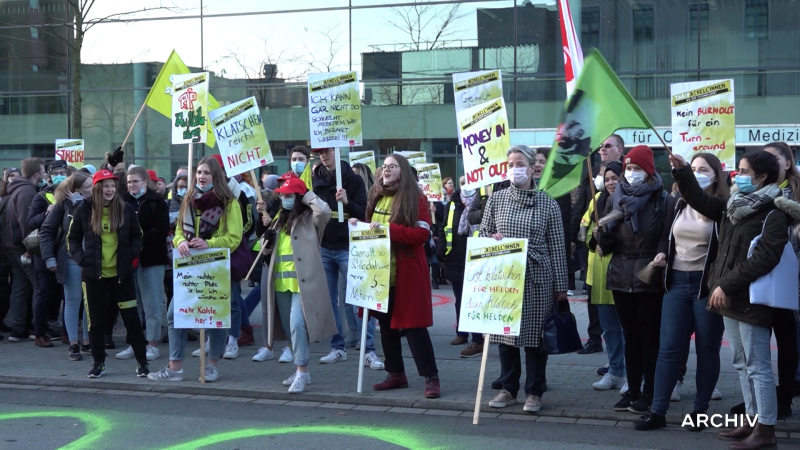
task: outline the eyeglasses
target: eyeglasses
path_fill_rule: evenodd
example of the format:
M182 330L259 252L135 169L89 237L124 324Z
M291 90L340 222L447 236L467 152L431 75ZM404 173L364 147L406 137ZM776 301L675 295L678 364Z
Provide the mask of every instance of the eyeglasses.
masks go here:
M56 171L51 171L50 174L52 176L66 176L67 174L67 172L63 170L54 170Z
M613 147L617 147L619 146L614 144L608 143L607 143L602 146L603 149L609 149Z
M385 171L392 171L400 167L398 166L400 165L390 164L384 164L386 165L382 165L380 168Z

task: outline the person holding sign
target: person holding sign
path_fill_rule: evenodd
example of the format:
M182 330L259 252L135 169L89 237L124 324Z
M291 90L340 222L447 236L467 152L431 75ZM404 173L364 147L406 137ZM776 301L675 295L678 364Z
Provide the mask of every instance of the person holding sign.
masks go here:
M67 248L73 259L82 267L88 313L89 335L93 365L87 377L99 379L105 372L105 331L107 327L107 310L113 303L117 304L137 362L136 377L145 377L150 373L146 356L146 342L137 308L134 276L142 246L142 234L135 209L124 202L117 192L117 176L107 170L97 171L93 179L92 197L79 207L71 218L67 235Z
M567 296L567 262L562 218L558 203L537 189L533 181L533 167L536 162L535 152L527 146L517 145L507 151L508 172L512 183L508 188L494 193L488 200L484 211L480 229L480 237L492 237L500 241L503 237L528 239L525 283L519 336L506 336L492 335L490 342L499 344L502 390L488 405L495 408L501 408L517 403L521 372L520 349L524 349L527 378L525 384L526 401L523 409L529 413L541 410L546 383L546 367L548 356L542 350L542 326L547 316L559 307L568 309Z
M297 371L282 383L289 386L288 393L302 393L310 380L308 369L310 342L320 340L337 332L329 297L327 297L326 284L320 247L325 229L330 219L330 207L307 187L299 177L291 176L275 192L280 195L281 209L268 227L268 234L273 235L269 242L273 247L270 264L271 270L263 288L266 294L265 305L277 304L284 325L289 324L292 350Z
M381 340L385 356L385 370L389 373L384 382L373 385L374 390L387 390L408 387L402 353L401 330L405 333L419 375L425 377L425 398L440 398L440 384L433 346L427 328L433 325L430 281L424 245L430 238L430 215L428 202L418 185L410 165L404 157L395 153L385 159L381 178L371 191L367 206L366 217L372 228L383 226L389 227L391 246L389 308L387 313L375 313L381 328ZM356 219L350 219L351 223L356 224Z
M173 242L182 257L190 257L190 249L229 248L232 255L242 243L243 226L241 209L238 201L228 186L224 171L215 158L205 157L199 162L194 179L195 184L190 187L180 208ZM153 381L183 381L182 362L184 358L188 334L188 329L175 329L174 317L175 301L170 303L167 315L170 353L170 363L156 373L151 374L148 378ZM204 346L209 355L209 360L205 369L205 382L215 382L219 377L217 366L225 351L228 333L228 329L209 329L207 342ZM236 295L231 295L231 317L240 313L239 300ZM231 279L232 292L238 286L238 282Z

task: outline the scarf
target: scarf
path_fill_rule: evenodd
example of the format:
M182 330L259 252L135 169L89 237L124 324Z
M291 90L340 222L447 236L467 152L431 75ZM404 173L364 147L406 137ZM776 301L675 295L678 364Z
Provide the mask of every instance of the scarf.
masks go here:
M376 183L370 191L367 204L366 217L367 221L371 220L375 207L380 199L385 196L394 196L397 192L399 188L399 180L395 181L386 186L381 182ZM320 166L321 170L325 166Z
M183 217L182 226L183 232L186 240L190 241L196 237L206 240L210 239L218 228L221 219L225 211L224 205L216 196L212 190L205 193L198 192L190 203ZM194 222L198 209L201 210L199 228L199 233L196 232Z
M745 194L739 191L735 185L731 192L731 196L728 201L727 206L727 214L732 224L735 225L740 221L753 213L760 207L775 200L775 198L781 195L781 189L774 183L766 186L750 194Z
M329 171L324 165L325 164L321 164L318 168L318 176L332 186L336 186L336 176L335 171L333 172Z
M475 199L478 195L477 196L477 192L470 197L467 197L460 193L460 198L464 206L459 222L458 227L458 235L464 235L471 234L473 227L479 227L479 225L475 226L470 226L468 218L468 214Z
M638 212L650 199L653 193L660 191L662 188L662 179L658 173L654 172L654 178L655 182L652 184L645 182L635 188L630 185L627 180L623 178L618 182L613 199L613 210L623 213L624 222L629 224L634 234L639 234L639 221Z

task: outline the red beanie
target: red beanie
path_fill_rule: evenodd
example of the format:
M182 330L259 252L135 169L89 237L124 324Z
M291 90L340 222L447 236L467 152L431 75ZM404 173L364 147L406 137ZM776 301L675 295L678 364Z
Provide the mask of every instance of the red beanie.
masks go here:
M635 164L642 168L649 176L653 176L654 172L654 159L652 150L647 145L640 145L633 148L624 158L625 165L627 168L627 164Z

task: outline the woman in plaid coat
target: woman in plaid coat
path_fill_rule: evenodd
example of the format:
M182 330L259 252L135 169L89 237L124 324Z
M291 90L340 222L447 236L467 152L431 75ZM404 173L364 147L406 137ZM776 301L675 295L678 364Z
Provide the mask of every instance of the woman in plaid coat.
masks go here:
M520 347L525 349L526 379L525 386L526 400L523 410L533 413L541 409L543 393L545 389L547 356L540 348L542 341L542 327L546 317L555 311L557 301L563 301L566 307L567 293L567 265L564 235L561 214L558 204L543 192L536 190L532 178L535 152L527 146L519 145L508 150L508 168L512 183L509 188L495 193L490 197L485 209L479 236L499 238L528 238L528 255L520 332L520 336L491 336L491 342L499 344L503 390L488 404L492 407L501 408L516 403L520 383L521 369Z

